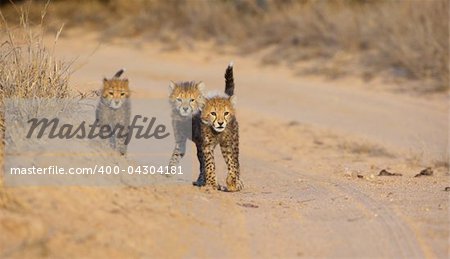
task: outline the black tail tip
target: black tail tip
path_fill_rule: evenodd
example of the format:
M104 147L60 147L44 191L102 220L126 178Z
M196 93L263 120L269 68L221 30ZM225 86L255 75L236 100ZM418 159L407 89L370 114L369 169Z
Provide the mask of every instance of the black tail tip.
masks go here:
M126 71L124 70L126 69L122 68L118 71L117 71L113 77L114 78L118 78Z

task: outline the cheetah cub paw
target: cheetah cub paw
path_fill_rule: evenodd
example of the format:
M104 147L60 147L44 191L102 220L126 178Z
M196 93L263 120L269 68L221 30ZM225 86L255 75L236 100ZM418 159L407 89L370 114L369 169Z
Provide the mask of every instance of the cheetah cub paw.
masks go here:
M218 184L214 185L210 184L205 184L207 185L199 186L202 190L203 190L207 192L210 192L219 190L223 190L224 188L224 187Z
M227 186L226 190L230 192L234 192L242 190L244 187L243 183L240 179L233 177L229 177L231 176L227 177L226 182Z

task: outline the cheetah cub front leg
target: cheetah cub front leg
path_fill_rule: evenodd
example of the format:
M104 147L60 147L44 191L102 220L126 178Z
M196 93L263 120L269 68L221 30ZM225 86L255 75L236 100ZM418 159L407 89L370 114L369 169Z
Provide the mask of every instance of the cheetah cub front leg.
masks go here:
M205 169L206 187L211 187L214 189L220 189L220 186L218 185L216 176L215 171L214 150L215 149L208 146L204 146L203 149L204 161L205 165Z
M238 145L234 140L231 144L227 145L221 145L221 151L227 166L228 170L228 174L226 179L227 191L234 192L239 191L243 189L243 183L240 178L239 152Z
M172 154L171 158L169 162L169 168L175 167L178 166L179 163L182 157L183 158L184 156L186 151L186 147L187 137L183 136L180 136L180 133L177 132L175 128L175 132L174 132L176 140L176 144Z
M118 150L121 155L125 155L127 152L127 147L126 140L129 133L128 129L126 127L124 130L124 133L119 133L119 134L115 136L116 149ZM129 125L129 122L128 123Z

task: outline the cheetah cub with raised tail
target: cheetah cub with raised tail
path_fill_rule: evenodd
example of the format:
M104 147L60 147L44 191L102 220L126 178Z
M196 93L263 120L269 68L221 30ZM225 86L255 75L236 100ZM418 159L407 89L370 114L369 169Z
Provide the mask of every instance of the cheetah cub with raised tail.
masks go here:
M201 114L201 122L202 149L204 161L206 182L206 186L211 186L216 189L221 189L217 182L215 171L214 150L217 145L219 145L228 169L228 174L226 180L226 191L239 191L243 188L243 184L240 178L239 151L239 140L238 123L235 114L235 96L231 96L220 94L205 99L205 104Z
M113 132L109 139L110 145L122 155L126 155L127 149L126 139L127 139L130 121L131 106L130 101L130 92L128 79L121 79L120 77L123 73L125 69L120 69L111 79L103 78L103 88L101 92L101 96L96 111L96 119L100 125L108 125Z

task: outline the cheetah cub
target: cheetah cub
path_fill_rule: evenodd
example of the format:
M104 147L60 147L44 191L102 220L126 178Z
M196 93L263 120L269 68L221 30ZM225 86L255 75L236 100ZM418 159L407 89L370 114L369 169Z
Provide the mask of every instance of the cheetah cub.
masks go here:
M205 84L202 82L180 82L178 83L170 82L169 86L170 90L169 100L172 110L172 123L175 139L175 146L169 164L170 167L177 166L181 159L185 155L186 149L186 145L187 139L191 139L195 143L197 151L197 156L200 166L200 173L197 180L192 183L196 186L204 186L205 184L204 156L202 150L201 120L200 113L205 101L204 94ZM233 63L231 62L226 69L224 77L225 77L225 93L230 96L234 94L234 88ZM189 130L186 130L192 127L192 135Z
M130 121L131 106L130 101L130 92L128 79L120 79L121 74L125 71L121 68L111 79L103 78L103 88L101 92L101 96L96 111L96 119L100 125L108 125L113 132L113 133L109 139L110 145L122 155L125 155L127 151L127 147L126 140L128 133Z
M206 181L206 185L214 188L221 189L217 182L215 172L214 151L215 147L219 145L228 169L228 174L226 180L226 191L239 191L243 188L243 184L240 178L239 151L239 140L238 123L235 114L235 96L231 96L220 94L205 99L205 104L201 113L201 130L202 142L201 146L203 154Z
M198 136L194 131L191 136L189 129L195 130L193 118L198 114L204 102L203 91L206 85L202 82L183 82L175 83L171 81L169 85L170 89L169 101L172 109L171 117L175 140L175 146L168 167L177 166L181 158L185 155L187 139L191 139L196 143L198 143ZM198 144L196 148L199 148Z

